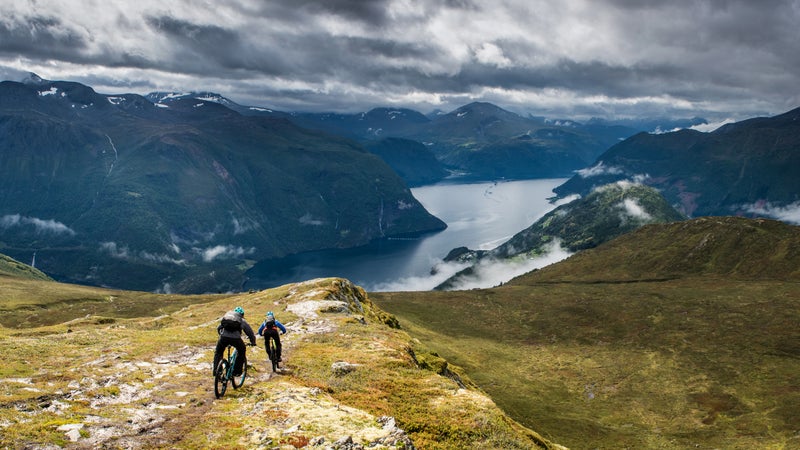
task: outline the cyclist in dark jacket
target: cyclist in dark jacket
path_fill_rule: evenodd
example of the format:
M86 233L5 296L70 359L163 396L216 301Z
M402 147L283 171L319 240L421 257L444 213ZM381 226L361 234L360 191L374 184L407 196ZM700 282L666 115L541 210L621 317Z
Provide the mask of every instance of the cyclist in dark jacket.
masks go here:
M281 361L282 347L278 330L279 328L282 334L286 334L286 327L278 321L274 316L273 312L269 311L266 315L265 321L260 326L257 334L265 338L265 350L266 348L268 359L269 357L269 339L271 338L275 341L276 355L276 364Z
M256 345L256 337L251 327L244 318L244 309L238 305L233 311L229 311L222 317L220 325L217 327L217 331L220 336L216 346L212 371L216 370L217 365L222 356L224 349L229 345L234 346L240 356L236 358L234 369L234 376L239 376L242 372L242 368L246 361L246 347L240 333L245 332L249 339L251 347Z

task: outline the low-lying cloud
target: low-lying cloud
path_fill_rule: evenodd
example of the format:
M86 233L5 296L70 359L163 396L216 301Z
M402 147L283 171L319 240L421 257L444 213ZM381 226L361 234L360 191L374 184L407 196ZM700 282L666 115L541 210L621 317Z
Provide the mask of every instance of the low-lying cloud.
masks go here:
M450 290L463 290L494 287L533 270L553 264L569 257L571 253L562 248L559 241L555 240L548 248L545 254L536 258L507 260L487 259L479 261L473 268L473 273L468 276L462 276ZM469 267L470 263L461 263L449 262L436 265L436 273L428 276L409 277L386 283L381 283L371 287L367 290L378 292L385 291L397 292L402 291L425 291L433 289L459 272Z
M77 233L63 223L50 219L46 220L34 217L21 216L19 213L12 215L6 215L0 218L0 228L8 229L17 227L26 228L32 228L35 233L40 234L64 234L73 236Z
M230 259L239 258L255 252L255 248L246 249L240 246L226 245L217 245L209 248L198 250L204 262L208 263L216 259Z
M113 258L131 261L143 261L161 264L186 265L186 260L176 258L163 254L158 254L145 251L134 252L126 245L120 245L112 241L107 241L100 244L100 251L107 253Z
M616 175L624 173L622 169L617 167L607 166L601 161L594 166L576 171L576 172L580 177L585 178L595 177L605 175Z
M636 199L627 198L625 199L617 205L623 212L621 216L623 223L624 223L631 218L641 221L648 221L652 220L652 216L640 205Z
M726 118L720 121L716 121L711 123L703 123L691 126L687 128L676 128L669 130L661 130L660 128L656 128L656 130L651 134L664 134L679 131L683 129L688 129L703 132L705 133L712 132L725 125L736 122L736 120L732 118Z
M781 206L768 203L763 203L748 205L744 208L747 212L776 219L782 221L800 226L800 202L795 202L791 204Z

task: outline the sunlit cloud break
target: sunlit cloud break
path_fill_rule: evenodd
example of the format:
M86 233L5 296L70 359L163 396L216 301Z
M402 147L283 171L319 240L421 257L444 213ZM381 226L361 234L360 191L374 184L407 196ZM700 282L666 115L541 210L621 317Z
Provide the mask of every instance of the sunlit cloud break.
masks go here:
M783 206L772 205L770 202L764 203L746 205L744 209L748 212L759 215L769 217L789 223L800 225L800 202L796 202Z
M0 218L0 227L7 229L17 227L32 226L37 234L47 233L56 234L61 234L76 235L75 231L62 223L51 219L47 220L31 217L22 216L18 213L13 215L6 215Z

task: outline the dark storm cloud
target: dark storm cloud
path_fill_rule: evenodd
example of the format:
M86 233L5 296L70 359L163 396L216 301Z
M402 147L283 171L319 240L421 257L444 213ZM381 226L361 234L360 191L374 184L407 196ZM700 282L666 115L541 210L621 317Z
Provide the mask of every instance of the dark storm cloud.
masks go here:
M0 22L0 52L7 54L24 54L47 58L64 54L77 54L86 47L84 38L62 24L58 18L37 16L29 17L12 17Z
M285 109L365 111L376 106L398 105L427 111L435 108L452 109L474 100L492 101L512 110L565 116L586 114L629 115L657 113L739 115L782 112L800 105L800 51L800 0L718 0L659 2L624 0L566 0L559 2L524 0L500 0L490 3L465 0L233 0L205 8L190 0L128 2L113 0L95 4L39 0L0 4L0 73L38 72L46 78L82 81L102 91L215 90L241 103Z

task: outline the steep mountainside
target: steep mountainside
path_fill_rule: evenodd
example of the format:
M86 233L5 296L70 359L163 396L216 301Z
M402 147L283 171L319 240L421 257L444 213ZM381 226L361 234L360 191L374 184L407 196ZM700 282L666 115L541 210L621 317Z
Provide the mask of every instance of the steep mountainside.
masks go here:
M243 260L276 257L304 251L362 245L376 238L442 229L445 225L426 211L412 195L403 181L379 158L351 141L301 129L286 120L244 116L215 101L181 98L157 105L137 95L104 96L78 83L40 81L35 83L0 82L0 250L25 261L37 250L40 269L60 280L150 290L166 286L186 293L235 289Z
M539 257L553 251L554 246L572 253L595 247L639 228L647 224L679 221L685 218L668 204L658 191L650 187L624 182L601 186L587 196L558 207L496 248L488 251L472 251L465 249L454 249L445 261L470 262L469 266L439 285L436 289L455 289L476 278L480 278L485 267L504 261L519 263L524 260Z
M375 141L369 141L364 144L367 149L381 158L407 182L411 187L434 183L441 180L447 176L448 172L442 163L438 161L432 152L422 144L416 141L399 138L386 138Z
M593 167L576 175L555 190L558 195L586 194L592 187L623 179L639 179L663 192L666 198L688 216L747 214L753 209L770 205L780 207L800 201L800 108L769 118L757 118L723 126L710 134L687 130L657 135L641 133L614 146L598 158Z
M413 340L398 324L397 319L377 308L363 290L342 279L318 279L245 295L194 297L187 307L186 297L120 292L29 280L29 286L46 285L53 296L63 296L47 303L46 324L23 324L19 317L29 312L23 307L2 316L16 327L0 327L0 349L5 359L0 371L0 448L111 448L148 449L246 448L423 449L439 450L471 448L502 449L564 449L509 418L457 368ZM263 350L263 339L247 350L248 372L242 388L229 387L223 398L215 399L211 365L220 315L240 304L251 326L258 327L266 311L271 309L289 330L282 338L284 359L280 372L273 373ZM90 298L65 302L77 287L90 296L112 299L98 302ZM58 319L75 307L90 311L73 320ZM152 306L136 316L127 313L142 303Z

